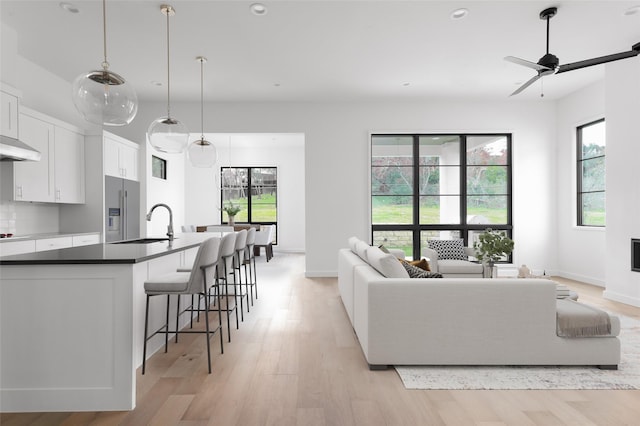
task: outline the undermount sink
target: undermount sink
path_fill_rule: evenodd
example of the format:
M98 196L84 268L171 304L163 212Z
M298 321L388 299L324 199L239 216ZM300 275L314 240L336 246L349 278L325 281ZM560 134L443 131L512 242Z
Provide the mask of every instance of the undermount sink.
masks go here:
M146 244L158 242L168 241L170 239L168 238L144 238L140 239L132 240L121 241L110 243L113 244Z

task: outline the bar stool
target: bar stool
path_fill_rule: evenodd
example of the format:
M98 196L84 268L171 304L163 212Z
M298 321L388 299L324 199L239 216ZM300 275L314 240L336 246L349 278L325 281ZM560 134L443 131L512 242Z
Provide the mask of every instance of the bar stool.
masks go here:
M245 264L249 264L249 275L248 284L250 288L251 305L253 306L253 290L255 286L256 300L258 297L257 282L256 267L254 249L255 244L256 228L252 227L247 231L246 249L245 252Z
M177 326L175 330L169 330L169 321L170 299L172 295L202 295L208 298L210 286L217 286L217 282L212 279L208 281L206 277L214 277L211 268L217 268L221 243L220 238L214 237L203 242L199 247L191 273L177 272L149 279L144 284L146 298L142 374L145 374L147 341L160 332L165 334L165 354L168 350L168 339L169 333L197 333L206 333L208 365L209 374L211 372L210 335L219 332L221 352L223 354L223 347L222 324L220 308L220 303L218 303L218 326L211 330L209 322L210 305L205 306L205 331L190 330L180 331ZM151 296L167 295L165 324L149 336L148 330L149 308Z
M232 232L223 236L221 241L220 250L220 260L217 266L217 276L219 281L224 281L224 291L226 303L225 309L221 310L226 311L227 315L228 341L231 342L230 325L230 315L232 311L235 311L236 323L236 329L239 329L239 322L237 306L237 298L235 274L232 274L233 270L233 261L235 250L236 233ZM234 300L233 307L230 307L229 274L234 276L232 285L234 289L233 298Z
M247 237L247 229L243 229L236 232L235 250L235 254L233 258L233 272L235 277L237 271L237 279L236 279L240 293L240 303L241 319L243 322L243 299L247 296L247 313L250 309L249 306L247 276L246 264L244 263ZM245 291L242 290L243 281L241 268L244 268L245 282Z

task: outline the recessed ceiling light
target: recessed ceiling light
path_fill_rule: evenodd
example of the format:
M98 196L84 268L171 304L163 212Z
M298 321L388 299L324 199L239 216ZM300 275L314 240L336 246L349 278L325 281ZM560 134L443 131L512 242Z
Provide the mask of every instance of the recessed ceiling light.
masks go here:
M156 81L154 80L150 82L152 85L157 86L162 86L162 82Z
M460 8L451 12L450 17L455 20L461 19L467 16L469 12L468 9L464 8Z
M274 83L274 87L279 87L282 85L279 83Z
M410 83L408 82L404 82L402 85L405 87L410 86Z
M267 13L267 9L265 5L261 3L255 3L250 6L250 8L251 12L255 15L264 15Z
M640 5L638 5L630 7L624 11L624 15L629 16L635 15L639 13L640 13Z
M66 11L71 13L76 14L80 12L78 8L74 5L70 3L66 2L60 2L59 5L59 7Z

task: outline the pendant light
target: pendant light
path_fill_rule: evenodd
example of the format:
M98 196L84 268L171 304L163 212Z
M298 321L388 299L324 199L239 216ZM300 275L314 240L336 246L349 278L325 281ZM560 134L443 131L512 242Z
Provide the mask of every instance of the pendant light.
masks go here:
M129 124L134 118L137 112L138 105L136 93L132 85L119 75L109 70L109 64L107 60L106 21L106 0L103 0L103 47L104 59L101 70L90 71L82 74L76 78L72 85L72 99L76 108L84 118L91 123L109 126L121 126Z
M169 28L169 17L175 15L175 10L172 6L166 5L161 5L161 12L167 17L167 116L159 118L152 122L147 131L149 142L158 151L169 153L182 153L187 148L189 137L189 133L185 125L171 116L170 109L170 69Z
M191 143L188 150L188 156L191 163L194 167L199 167L203 168L212 167L215 163L217 159L217 152L215 146L210 142L204 139L204 105L203 86L204 64L207 60L204 56L199 56L195 59L200 62L201 86L201 138Z

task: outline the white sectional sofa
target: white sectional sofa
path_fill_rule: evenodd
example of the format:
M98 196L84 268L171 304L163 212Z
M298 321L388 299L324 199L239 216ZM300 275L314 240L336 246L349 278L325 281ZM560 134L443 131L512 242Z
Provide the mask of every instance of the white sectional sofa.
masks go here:
M558 336L556 320L557 303L569 303L556 299L556 283L550 280L505 278L490 279L476 278L409 278L397 270L391 271L385 270L386 276L371 266L367 257L379 249L350 239L351 248L339 250L338 284L341 297L367 361L371 369L385 368L389 365L592 365L604 368L617 368L620 358L619 323L617 317L610 317L611 331L607 336L567 338Z

